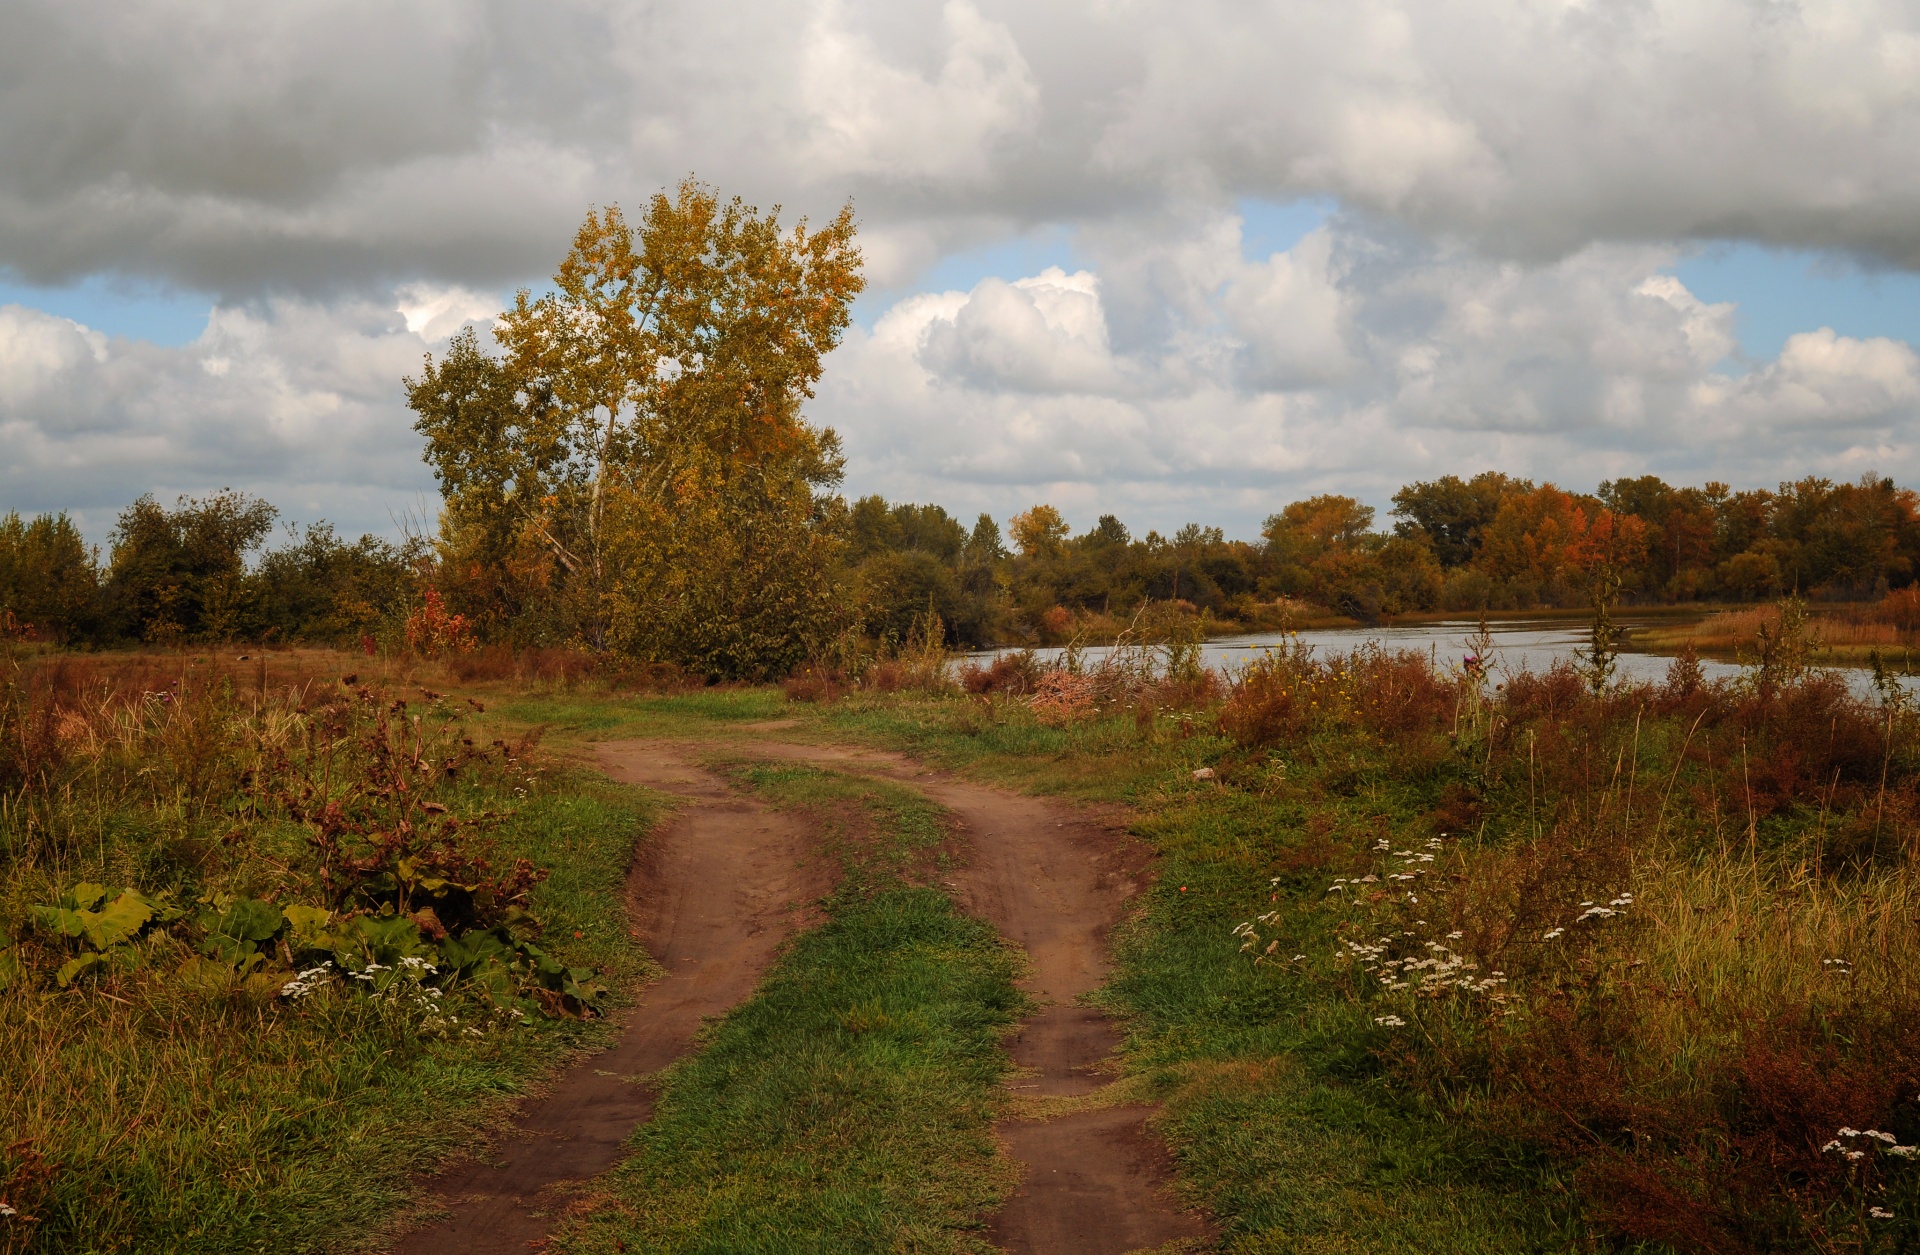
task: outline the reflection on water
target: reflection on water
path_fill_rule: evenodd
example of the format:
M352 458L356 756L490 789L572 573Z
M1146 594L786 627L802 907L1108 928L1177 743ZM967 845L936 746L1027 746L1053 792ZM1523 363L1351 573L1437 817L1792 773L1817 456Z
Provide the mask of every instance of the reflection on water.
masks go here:
M1458 664L1470 651L1466 643L1479 624L1475 618L1405 625L1300 630L1295 636L1322 657L1374 643L1393 651L1409 650L1428 654L1442 669ZM1497 678L1524 670L1543 672L1559 660L1573 660L1576 651L1588 643L1587 624L1581 619L1531 620L1488 620L1493 643L1489 664ZM1230 675L1268 650L1284 645L1289 638L1281 632L1215 638L1202 645L1203 665ZM1619 656L1615 675L1623 679L1657 682L1665 677L1672 657L1632 651L1629 644ZM1702 658L1699 666L1709 681L1739 674L1737 664ZM1617 621L1626 629L1676 625L1676 618L1622 615ZM1853 691L1865 697L1873 694L1870 673L1861 667L1845 668ZM1086 647L1082 655L1090 666L1113 651L1111 647ZM1057 660L1061 651L1037 650L1043 661ZM970 656L989 659L1005 651L993 650Z

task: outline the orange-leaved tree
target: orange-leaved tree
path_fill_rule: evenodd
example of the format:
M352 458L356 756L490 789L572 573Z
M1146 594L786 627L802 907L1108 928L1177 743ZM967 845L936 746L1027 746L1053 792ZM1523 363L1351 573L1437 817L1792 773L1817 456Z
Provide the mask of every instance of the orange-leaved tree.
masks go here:
M1611 618L1611 612L1628 579L1644 565L1648 549L1648 527L1642 518L1601 508L1589 522L1577 508L1573 514L1577 533L1566 549L1567 564L1584 578L1591 615L1589 647L1580 652L1580 663L1595 694L1603 692L1611 678L1624 632Z
M576 633L592 646L616 648L712 674L765 674L790 664L832 615L824 577L833 557L832 497L842 465L834 432L810 425L801 413L863 285L850 206L821 228L781 227L777 208L766 214L690 180L653 198L636 226L616 206L588 213L546 296L522 291L495 328L504 356L456 363L475 378L470 421L455 421L436 386L456 364L454 353L410 388L448 497L481 492L477 513L505 519L495 543L533 538L553 562L553 580ZM475 458L469 449L474 434L498 447L499 457Z
M1028 510L1012 516L1009 522L1009 531L1022 555L1031 558L1057 557L1062 551L1070 530L1063 516L1055 507L1045 504L1037 504Z

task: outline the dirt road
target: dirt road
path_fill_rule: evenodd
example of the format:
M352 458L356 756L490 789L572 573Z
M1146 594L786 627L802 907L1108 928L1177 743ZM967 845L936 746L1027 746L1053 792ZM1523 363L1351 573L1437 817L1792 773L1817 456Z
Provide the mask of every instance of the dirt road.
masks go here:
M932 773L903 757L873 751L766 742L748 752L877 773L913 786L957 816L965 833L966 867L950 877L959 903L1028 951L1031 967L1023 986L1041 1006L1008 1045L1014 1062L1032 1074L1015 1080L1022 1092L1042 1096L1092 1095L1108 1078L1099 1070L1120 1042L1106 1016L1075 1001L1103 984L1110 967L1108 942L1150 862L1145 846L1069 806ZM1024 1169L1020 1189L991 1223L991 1238L1012 1255L1114 1255L1212 1234L1204 1219L1182 1209L1168 1190L1172 1167L1164 1148L1145 1127L1150 1108L1108 1105L1040 1121L1003 1121L996 1132Z
M652 1090L642 1081L686 1053L704 1017L721 1015L751 993L781 942L804 923L804 909L831 887L824 863L811 855L804 825L728 789L721 781L663 746L642 741L600 746L599 760L612 778L661 790L686 801L679 813L645 846L628 879L629 906L641 940L667 971L625 1017L616 1043L558 1076L544 1097L524 1103L516 1131L488 1161L455 1168L432 1185L449 1218L406 1235L394 1248L405 1255L522 1255L548 1234L565 1199L556 1189L591 1177L615 1164L631 1131L652 1113Z
M631 1130L651 1115L652 1091L638 1083L687 1052L703 1017L721 1014L751 994L782 940L802 925L801 910L831 887L800 823L732 791L694 761L707 747L637 741L602 744L597 753L611 777L672 793L689 803L650 845L631 876L629 897L644 943L668 971L626 1018L617 1045L562 1074L544 1098L526 1104L517 1135L503 1143L493 1160L454 1170L435 1184L450 1218L408 1235L395 1249L407 1255L521 1253L548 1234L564 1199L556 1190L613 1166ZM883 775L916 788L958 817L967 864L947 881L964 909L992 923L1031 958L1023 987L1040 1005L1009 1044L1019 1093L1048 1097L1093 1096L1108 1079L1102 1068L1120 1041L1107 1017L1075 1000L1099 987L1109 973L1108 940L1150 863L1146 847L1069 806L933 773L901 755L768 740L728 744L729 751ZM1212 1233L1204 1220L1182 1209L1169 1191L1171 1161L1146 1126L1147 1107L1097 1104L1052 1119L1002 1122L996 1132L1024 1170L1019 1190L991 1223L991 1238L1012 1255L1118 1255Z

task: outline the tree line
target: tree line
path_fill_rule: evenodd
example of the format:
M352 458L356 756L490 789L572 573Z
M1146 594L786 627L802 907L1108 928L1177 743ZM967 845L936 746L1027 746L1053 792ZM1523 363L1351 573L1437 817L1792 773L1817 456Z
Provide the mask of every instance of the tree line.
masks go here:
M872 627L897 634L931 603L960 640L975 643L1062 639L1091 621L1111 629L1148 601L1183 602L1225 624L1263 627L1299 610L1334 612L1365 621L1418 612L1474 612L1586 607L1596 598L1642 604L1759 600L1792 593L1819 599L1866 600L1912 584L1920 567L1920 496L1878 475L1843 484L1816 477L1738 493L1720 483L1677 488L1654 476L1604 482L1590 495L1491 471L1409 484L1394 494L1389 529L1376 528L1376 510L1348 496L1322 495L1291 503L1267 518L1256 541L1227 540L1220 529L1189 524L1168 537L1152 531L1138 538L1113 514L1074 536L1058 510L1042 504L1010 519L1007 545L993 519L982 515L970 530L937 506L891 505L876 496L859 500L849 510L847 556L851 586Z
M1196 524L1137 537L1113 514L1076 536L1057 509L1040 503L999 525L983 514L970 527L939 506L843 498L840 439L802 414L863 285L850 206L820 228L792 225L691 180L652 198L636 222L614 207L589 212L546 295L522 291L496 322L490 347L469 327L404 386L444 501L431 539L346 541L321 522L267 547L278 515L269 503L228 491L166 507L145 496L122 513L103 559L63 514L0 521L0 630L76 645L266 641L408 645L422 639L573 646L720 677L775 677L855 641L901 642L936 625L949 644L1047 643L1120 630L1149 604L1241 627L1269 626L1316 608L1366 620L1411 613L1802 596L1860 599L1912 584L1920 567L1920 496L1876 475L1846 484L1811 477L1770 490L1671 486L1654 476L1608 481L1588 495L1495 472L1409 484L1395 494L1388 528L1356 498L1326 494L1284 505L1251 541Z
M350 644L400 623L433 577L430 548L418 539L398 544L367 535L349 543L324 522L286 531L283 545L266 550L279 513L271 504L243 493L225 491L199 498L182 498L171 509L144 495L121 513L103 558L63 512L24 519L15 512L0 518L0 635L32 637L70 646L183 645L223 642Z
M689 558L652 597L695 601L668 621L641 622L647 607L585 623L567 602L566 566L526 541L534 529L507 527L488 545L497 520L453 497L434 539L346 541L324 522L275 534L275 507L239 492L181 499L170 509L145 496L122 512L103 557L64 514L0 517L0 626L67 644L93 646L250 641L350 645L368 639L397 648L429 588L483 640L525 645L573 644L685 664L717 640L734 646L707 674L749 673L756 648L791 667L836 634L901 643L933 612L951 645L1061 642L1090 624L1115 630L1144 604L1179 603L1228 627L1269 625L1288 613L1327 611L1367 621L1420 611L1507 611L1588 605L1596 572L1612 561L1619 600L1640 604L1757 600L1795 592L1814 599L1869 600L1914 584L1920 558L1920 495L1875 475L1847 484L1812 477L1765 490L1670 486L1655 476L1605 482L1588 495L1491 472L1410 484L1395 494L1389 530L1375 528L1375 511L1351 497L1325 495L1291 503L1268 518L1257 541L1228 540L1220 528L1195 525L1137 537L1113 514L1076 536L1058 510L1042 503L1000 524L984 513L969 527L940 506L825 495L751 536L725 535L733 520L714 508L714 535L681 537ZM705 614L715 622L677 653L662 644L681 619ZM806 562L779 581L764 566L798 550ZM611 577L616 586L661 575L624 566ZM760 544L761 566L726 569Z

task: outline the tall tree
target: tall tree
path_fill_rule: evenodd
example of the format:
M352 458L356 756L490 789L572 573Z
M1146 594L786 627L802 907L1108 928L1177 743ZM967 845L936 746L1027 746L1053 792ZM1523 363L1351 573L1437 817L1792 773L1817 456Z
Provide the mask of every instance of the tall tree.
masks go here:
M1531 491L1533 483L1497 472L1483 472L1466 481L1450 474L1430 482L1418 482L1404 487L1393 496L1397 532L1403 535L1425 534L1443 567L1456 567L1469 562L1479 550L1483 531L1491 524L1507 497Z
M545 297L522 291L494 330L505 357L489 365L460 349L410 387L428 452L452 498L480 492L479 514L519 511L508 535L537 538L559 566L580 634L595 646L612 645L727 674L773 668L797 647L790 641L768 654L772 620L759 603L812 607L793 620L793 632L812 631L824 611L801 585L831 556L830 530L818 530L842 464L834 432L812 426L800 415L863 283L850 205L819 230L779 225L778 208L766 214L690 180L653 198L637 227L616 207L589 212ZM742 569L718 569L726 551L769 579L736 590L745 601L708 594ZM720 617L689 637L684 617L695 604ZM510 455L491 460L475 454L493 435ZM455 417L448 399L463 395L472 421ZM728 637L727 621L746 632L759 644ZM511 495L486 487L511 484Z
M98 586L97 559L66 514L41 515L25 521L15 512L0 518L0 631L30 629L44 638L70 643L84 636L93 625Z
M1009 520L1009 531L1022 556L1032 558L1058 557L1071 530L1057 508L1046 504L1037 504L1028 510L1015 515Z

